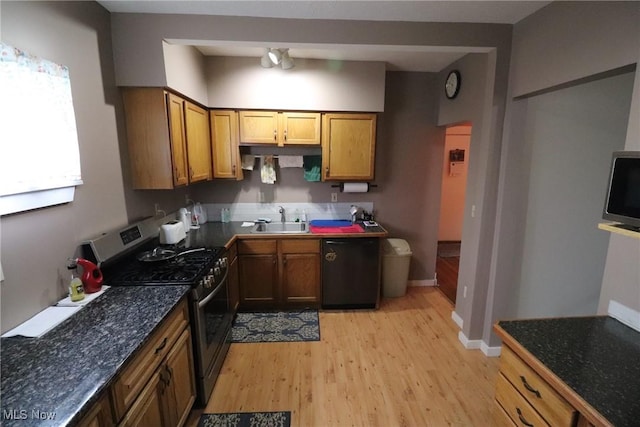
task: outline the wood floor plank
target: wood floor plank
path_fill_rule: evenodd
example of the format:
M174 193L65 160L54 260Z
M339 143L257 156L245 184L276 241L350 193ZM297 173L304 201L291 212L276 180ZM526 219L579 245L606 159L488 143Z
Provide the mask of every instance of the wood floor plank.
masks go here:
M457 339L458 330L450 317L453 307L443 294L432 287L410 287L404 297L383 300L378 311L320 312L321 342L232 344L211 399L203 412L292 411L292 426L492 426L494 386L498 369L498 359L485 357L479 350L465 350ZM196 426L201 410L195 410L187 423L189 427Z

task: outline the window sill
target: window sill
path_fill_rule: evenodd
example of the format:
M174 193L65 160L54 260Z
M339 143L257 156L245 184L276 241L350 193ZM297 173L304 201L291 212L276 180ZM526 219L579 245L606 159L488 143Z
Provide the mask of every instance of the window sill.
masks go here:
M631 230L627 228L624 228L623 224L612 222L614 223L599 223L598 228L602 230L608 231L612 233L619 234L634 238L640 239L640 232Z
M0 196L0 216L51 206L67 203L73 201L75 190L75 186L66 187L11 195Z

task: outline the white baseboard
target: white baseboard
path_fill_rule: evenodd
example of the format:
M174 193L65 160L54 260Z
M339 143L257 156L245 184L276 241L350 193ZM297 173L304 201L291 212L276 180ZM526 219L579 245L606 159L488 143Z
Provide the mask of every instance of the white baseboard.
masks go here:
M436 282L435 279L425 279L423 280L409 280L408 282L408 286L414 287L435 286L436 286Z
M451 312L451 317L458 327L461 329L463 328L463 319L454 311Z
M480 349L482 341L480 340L470 340L466 337L462 331L459 331L458 336L459 340L463 345L466 349Z
M623 305L616 301L610 299L608 309L608 315L614 318L624 324L635 330L640 332L640 312Z
M483 342L482 340L480 350L488 357L498 357L500 356L502 347L501 346L493 347L488 346L484 341Z

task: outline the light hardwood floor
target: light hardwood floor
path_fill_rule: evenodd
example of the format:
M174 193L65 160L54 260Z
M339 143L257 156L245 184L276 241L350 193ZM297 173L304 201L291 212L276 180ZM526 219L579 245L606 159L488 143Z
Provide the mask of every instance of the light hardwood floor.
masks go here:
M498 358L486 358L479 350L465 350L457 339L458 330L451 318L452 305L436 288L409 288L406 297L383 300L378 311L320 312L321 342L232 344L211 398L206 408L193 410L187 426L196 426L200 413L271 411L292 411L292 426L490 426L495 424L492 417L494 386L498 370Z

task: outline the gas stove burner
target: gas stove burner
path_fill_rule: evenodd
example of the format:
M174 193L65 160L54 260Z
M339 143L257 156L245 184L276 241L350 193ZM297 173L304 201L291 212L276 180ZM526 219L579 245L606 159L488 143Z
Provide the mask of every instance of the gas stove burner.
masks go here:
M212 267L220 250L215 248L197 252L193 252L162 262L146 263L138 261L135 257L126 259L111 268L114 273L108 281L110 285L119 286L159 285L184 284L195 285Z

